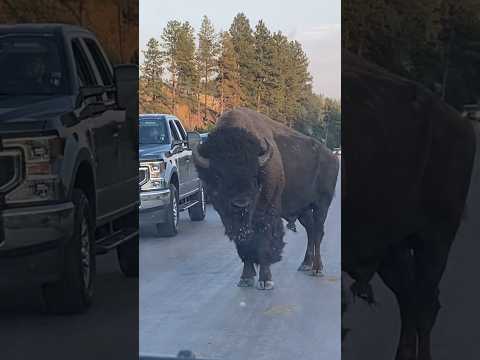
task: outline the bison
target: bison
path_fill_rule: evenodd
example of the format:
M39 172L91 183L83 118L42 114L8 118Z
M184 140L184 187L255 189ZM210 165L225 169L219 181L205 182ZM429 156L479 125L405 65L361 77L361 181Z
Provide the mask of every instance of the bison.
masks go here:
M209 135L208 139L194 150L194 160L199 176L203 183L208 197L221 218L227 236L235 243L238 254L244 264L238 287L253 287L256 274L255 265L259 267L258 289L272 289L274 285L270 269L270 265L281 260L284 232L282 218L287 220L289 228L294 229L297 218L305 228L308 236L307 250L298 271L307 271L316 276L321 275L323 266L320 254L320 246L324 232L324 224L334 193L339 166L339 161L323 144L283 125L255 111L245 108L238 108L224 113L218 120L216 127Z
M400 309L401 329L396 360L431 359L430 334L439 310L439 283L446 266L449 251L464 213L467 195L473 172L474 157L479 137L470 121L463 118L436 95L417 83L396 76L349 53L343 53L342 69L342 99L347 105L343 110L342 144L343 150L342 175L342 269L355 279L351 289L355 295L374 303L374 298L369 282L376 272L395 295Z

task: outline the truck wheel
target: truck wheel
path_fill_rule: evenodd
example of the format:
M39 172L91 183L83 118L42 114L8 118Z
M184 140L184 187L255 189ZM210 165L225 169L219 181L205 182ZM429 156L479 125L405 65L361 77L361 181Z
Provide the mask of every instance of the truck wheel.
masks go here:
M43 288L43 294L48 312L60 314L77 313L84 312L90 305L92 301L94 290L94 281L96 269L94 226L94 222L92 212L89 205L89 202L83 191L79 189L73 189L74 219L74 229L72 237L69 241L65 243L62 249L63 253L63 262L59 281L52 284L45 284Z
M117 255L119 263L120 268L123 274L127 277L138 277L139 273L139 237L137 236L121 244L117 248Z
M168 237L175 236L178 232L179 212L178 199L178 195L176 187L172 184L170 184L170 203L167 209L166 222L157 224L157 229L158 235L164 237Z
M194 200L199 202L197 204L189 208L188 210L191 221L203 221L206 215L206 203L205 194L202 186L195 196Z

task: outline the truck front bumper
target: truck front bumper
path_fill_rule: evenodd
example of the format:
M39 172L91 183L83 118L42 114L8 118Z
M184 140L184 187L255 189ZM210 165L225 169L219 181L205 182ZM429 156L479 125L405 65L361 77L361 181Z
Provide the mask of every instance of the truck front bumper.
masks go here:
M170 200L171 193L169 189L163 189L165 190L144 191L140 193L139 221L140 225L145 225L162 223L166 222Z
M0 212L3 225L0 229L4 234L0 237L0 284L8 284L16 282L45 281L53 281L57 279L62 265L62 250L64 242L72 237L74 225L74 206L72 202L53 205L35 206L4 210Z

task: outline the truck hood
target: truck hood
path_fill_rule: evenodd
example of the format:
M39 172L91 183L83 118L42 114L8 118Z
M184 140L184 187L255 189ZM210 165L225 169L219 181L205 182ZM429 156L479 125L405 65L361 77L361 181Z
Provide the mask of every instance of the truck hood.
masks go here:
M58 115L72 110L72 105L70 96L65 95L45 96L32 95L16 96L4 96L0 95L0 131L19 130L40 130L45 129L48 120L52 120Z
M171 146L169 144L165 145L157 144L140 144L139 147L139 159L142 160L151 160L162 159L167 152L171 150Z

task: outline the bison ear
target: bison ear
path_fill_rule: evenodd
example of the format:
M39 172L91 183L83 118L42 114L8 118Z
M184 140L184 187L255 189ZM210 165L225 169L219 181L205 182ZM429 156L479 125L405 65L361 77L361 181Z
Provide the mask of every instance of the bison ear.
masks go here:
M210 161L208 158L204 157L199 153L198 149L200 145L193 147L192 151L194 163L199 167L201 168L208 169L210 165Z
M271 157L273 152L272 146L270 144L266 139L265 142L265 146L262 151L258 158L259 165L260 167L264 167L267 164Z

